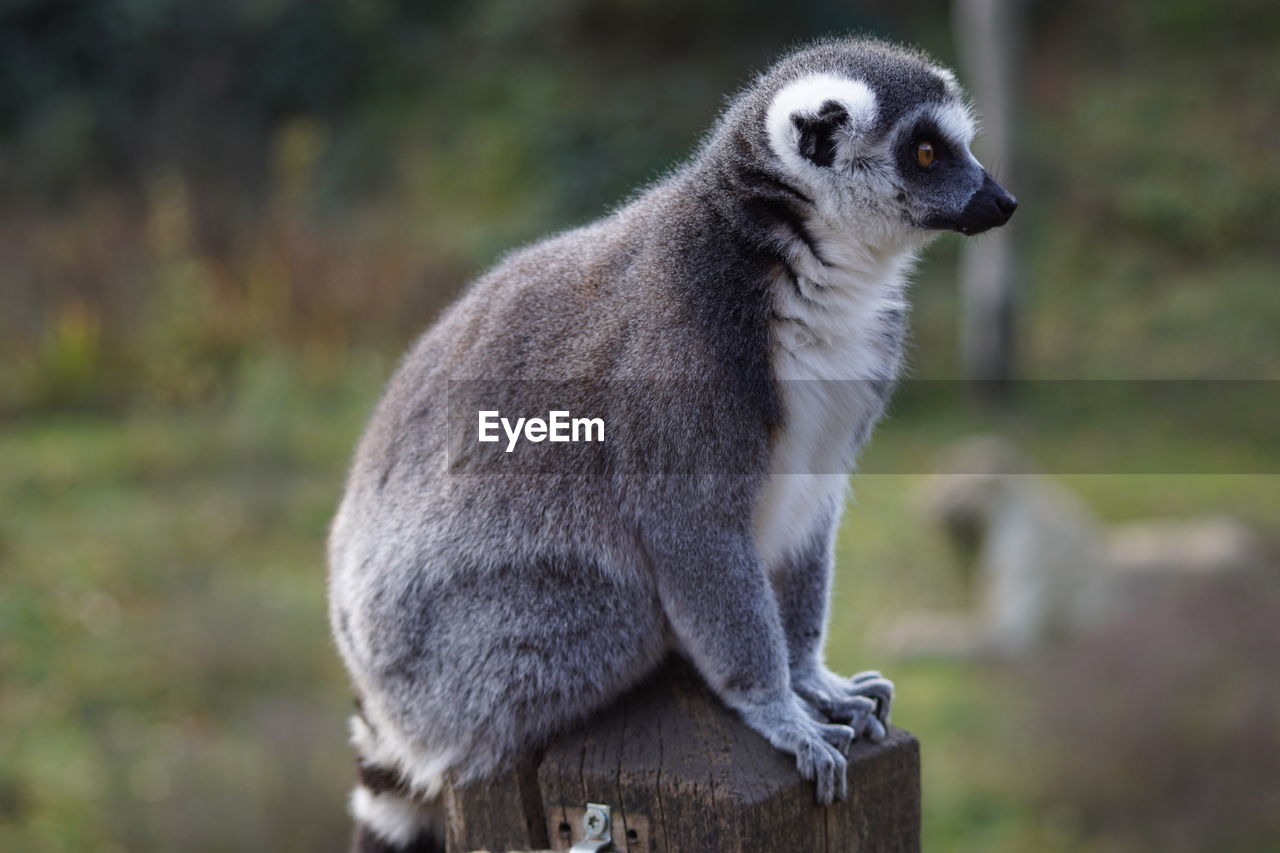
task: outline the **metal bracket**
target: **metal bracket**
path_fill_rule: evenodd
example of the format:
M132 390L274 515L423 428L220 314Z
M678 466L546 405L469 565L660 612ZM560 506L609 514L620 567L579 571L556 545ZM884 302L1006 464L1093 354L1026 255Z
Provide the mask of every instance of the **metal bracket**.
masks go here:
M608 853L613 850L611 830L611 808L607 805L588 802L583 820L584 838L570 848L570 853Z

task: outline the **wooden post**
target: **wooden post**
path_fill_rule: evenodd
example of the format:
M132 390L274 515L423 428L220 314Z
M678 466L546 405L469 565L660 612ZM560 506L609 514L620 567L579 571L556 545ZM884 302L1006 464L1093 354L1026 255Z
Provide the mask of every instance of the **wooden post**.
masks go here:
M726 853L760 851L775 853L862 853L920 850L920 788L918 743L908 732L894 728L884 743L856 742L848 758L849 799L826 809L815 805L813 786L799 777L792 758L774 749L712 695L689 665L674 658L634 692L554 743L541 758L485 786L449 792L446 798L448 817L448 853L566 850L584 837L583 818L588 802L612 808L612 850L621 853Z

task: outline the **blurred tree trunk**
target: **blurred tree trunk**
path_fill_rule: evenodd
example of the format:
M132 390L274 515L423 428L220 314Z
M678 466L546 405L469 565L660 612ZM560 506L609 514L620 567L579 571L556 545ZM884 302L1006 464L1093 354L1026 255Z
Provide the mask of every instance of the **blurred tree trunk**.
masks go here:
M983 121L983 131L975 146L977 156L997 179L1016 196L1014 150L1016 108L1022 35L1020 0L952 0L952 28L963 71ZM1013 224L963 243L960 266L961 325L960 332L961 357L965 372L979 401L991 403L1007 400L1016 371L1016 292L1019 275Z

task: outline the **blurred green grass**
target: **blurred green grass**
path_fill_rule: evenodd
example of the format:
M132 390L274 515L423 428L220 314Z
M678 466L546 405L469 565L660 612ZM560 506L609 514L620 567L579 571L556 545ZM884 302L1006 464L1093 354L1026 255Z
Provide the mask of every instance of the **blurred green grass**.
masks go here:
M301 388L307 380L286 364L262 360L242 382L236 399L218 413L135 412L120 418L64 417L24 424L0 433L0 503L9 508L0 524L0 562L7 566L0 608L0 670L6 674L0 720L0 850L123 850L336 849L348 826L340 803L353 771L343 728L350 699L335 655L326 638L322 545L347 455L377 384L367 369L351 365L342 388Z

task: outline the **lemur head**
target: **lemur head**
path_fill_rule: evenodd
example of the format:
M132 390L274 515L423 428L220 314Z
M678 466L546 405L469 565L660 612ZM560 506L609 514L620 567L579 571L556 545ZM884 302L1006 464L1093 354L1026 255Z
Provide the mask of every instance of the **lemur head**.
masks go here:
M990 176L969 150L976 126L967 102L953 74L917 53L874 40L831 40L790 55L761 77L745 105L747 120L757 128L753 146L787 182L812 200L817 216L870 246L907 247L924 243L933 232L950 229L970 236L1007 223L1018 202Z

